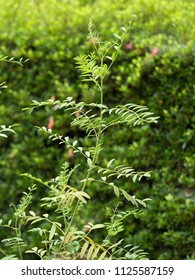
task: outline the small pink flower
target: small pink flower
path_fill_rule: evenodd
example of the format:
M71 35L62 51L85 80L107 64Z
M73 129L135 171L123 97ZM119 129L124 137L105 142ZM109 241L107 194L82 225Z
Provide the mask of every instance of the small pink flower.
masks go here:
M52 129L54 125L54 117L52 116L50 116L49 121L47 127L48 129Z
M151 54L152 56L156 56L159 52L159 48L157 47L155 47L155 48L151 50Z
M132 50L134 47L132 42L130 42L124 47L128 50Z
M74 149L70 148L68 150L68 159L72 159L74 156L73 150Z

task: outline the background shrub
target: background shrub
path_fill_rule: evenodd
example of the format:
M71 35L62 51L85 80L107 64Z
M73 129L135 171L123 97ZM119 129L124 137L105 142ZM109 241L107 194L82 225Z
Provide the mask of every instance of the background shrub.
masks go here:
M115 151L135 168L142 170L153 170L152 179L134 184L132 182L124 183L126 189L140 197L145 196L153 199L141 220L131 220L124 237L138 244L148 252L151 259L179 259L194 258L195 214L194 192L195 188L194 172L195 168L194 137L195 119L194 115L195 101L194 91L195 53L194 41L195 31L193 24L195 13L195 1L171 1L138 0L135 7L133 1L81 1L53 0L49 1L21 0L0 1L0 26L1 54L30 60L21 68L14 64L1 63L1 82L6 81L9 88L0 95L0 114L1 124L20 123L15 129L16 133L7 139L1 139L0 170L0 211L4 219L9 219L10 211L7 204L17 202L21 194L32 183L20 173L28 172L43 179L53 178L58 174L60 165L67 159L73 164L77 161L76 157L72 158L69 151L46 139L44 135L37 132L35 125L47 126L53 115L54 119L54 131L77 138L83 136L82 132L69 127L65 116L48 108L37 111L32 115L22 112L22 108L27 107L32 99L45 100L52 97L62 100L69 96L88 102L93 102L94 92L90 85L82 84L72 58L81 53L88 53L91 48L90 42L86 38L89 16L95 15L94 22L102 37L106 39L110 33L115 32L135 14L133 29L107 81L106 88L107 93L105 103L109 105L132 102L142 105L147 105L151 111L160 116L159 124L129 130L125 128L119 132L110 130L107 140L107 157L112 159L112 153ZM101 192L105 195L99 196L97 187L97 200L91 206L91 212L110 199L106 189ZM34 203L36 208L39 194L43 189L39 188ZM126 148L121 149L121 143L125 142ZM1 239L7 233L1 232Z

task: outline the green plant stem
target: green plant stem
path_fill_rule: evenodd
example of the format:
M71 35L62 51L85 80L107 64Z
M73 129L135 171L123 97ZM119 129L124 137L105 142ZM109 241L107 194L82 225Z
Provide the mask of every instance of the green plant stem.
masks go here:
M71 219L65 232L64 236L66 237L71 227L76 215L79 205L80 201L79 203L79 200L77 200L76 206L75 206L73 214ZM86 178L86 179L81 190L82 191L84 191L87 184L88 180L90 176L91 171L91 167L88 171Z
M15 229L16 235L19 239L21 236L20 224L19 226L18 224L18 218L16 218L15 223ZM23 258L21 250L20 244L17 240L17 245L20 258L22 261Z
M95 152L96 150L96 152L93 158L92 165L93 167L97 161L99 157L99 145L102 132L101 131L101 123L99 129L97 136L96 147ZM78 200L76 205L70 222L67 228L65 234L65 238L68 233L76 215L79 205L79 200ZM101 76L99 90L100 88L100 104L103 105L103 84L104 78L105 77ZM86 178L86 179L81 190L82 191L84 191L86 187L88 180L89 179L92 168L91 167L88 171ZM102 55L101 60L101 68L103 68L104 57ZM100 116L102 120L102 108L100 108ZM97 49L95 45L96 50L97 52Z
M101 126L100 128L97 135L96 147L95 151L97 152L94 155L92 162L92 167L89 168L87 174L87 175L83 184L81 191L83 191L84 192L88 182L88 180L90 177L90 175L94 165L95 165L98 160L99 156L99 147L98 147L100 142L101 134ZM64 240L69 232L74 220L78 210L79 204L80 203L79 200L78 200L74 209L74 211L70 221L64 235Z
M103 86L104 78L101 74L100 85L100 103L102 106L104 101L103 98ZM103 56L101 59L101 68L103 68ZM102 109L101 107L101 112L100 117L102 117Z

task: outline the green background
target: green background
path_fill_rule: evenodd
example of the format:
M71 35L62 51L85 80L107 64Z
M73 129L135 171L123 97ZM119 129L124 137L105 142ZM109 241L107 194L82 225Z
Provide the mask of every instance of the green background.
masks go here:
M194 81L195 67L195 29L194 25L195 11L195 2L188 0L171 0L106 1L100 0L92 1L44 0L40 1L32 0L0 0L0 54L11 57L29 59L23 67L1 61L0 70L0 82L6 81L8 88L0 93L0 125L20 124L15 128L16 134L10 135L8 139L0 138L0 212L3 220L9 220L13 210L8 207L11 202L18 203L22 192L33 184L29 179L19 174L28 172L44 180L56 177L64 160L69 160L67 148L49 140L34 127L37 126L47 126L51 115L55 117L53 131L83 141L83 133L70 127L68 118L59 111L54 111L46 107L29 115L21 108L28 107L32 100L45 100L53 97L62 100L71 95L78 101L92 102L98 99L91 85L82 83L73 59L77 55L90 53L92 48L87 38L89 17L93 16L95 26L102 40L110 39L113 32L118 32L133 16L133 27L127 38L118 58L111 71L105 85L105 104L109 106L131 102L146 106L156 115L160 116L158 124L132 128L119 128L109 132L105 140L105 148L103 160L111 159L117 154L120 159L139 170L153 170L151 179L134 184L130 181L124 181L124 186L129 192L141 198L148 197L153 198L141 219L128 219L123 237L129 242L139 246L149 253L149 259L195 259L195 139L194 135L195 119L194 111L195 105L195 85ZM107 203L112 203L112 197L106 189L94 189L95 200L84 214L87 217ZM46 191L40 185L33 200L33 207L39 212L39 196ZM1 229L0 239L7 237L7 232ZM38 242L35 237L29 241L29 245ZM71 164L78 160L73 157Z

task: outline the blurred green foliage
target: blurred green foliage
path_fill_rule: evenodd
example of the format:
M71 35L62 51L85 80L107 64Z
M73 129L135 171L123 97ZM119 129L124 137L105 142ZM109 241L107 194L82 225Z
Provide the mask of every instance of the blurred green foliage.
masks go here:
M0 54L17 58L31 59L22 66L1 62L0 73L1 78L0 83L6 81L8 88L0 93L0 125L20 124L14 128L17 133L6 139L0 139L0 211L4 219L9 219L10 211L7 206L12 202L17 203L22 193L31 183L28 178L19 175L28 172L43 179L53 178L58 174L61 164L68 159L73 165L77 160L76 156L72 158L66 149L54 142L50 142L46 137L38 132L35 126L47 126L52 115L54 119L54 131L86 141L82 132L69 127L67 116L47 108L37 111L32 115L22 112L22 108L27 107L32 99L45 100L51 97L62 100L69 96L88 102L96 100L95 94L91 85L82 84L74 64L74 56L91 51L91 44L86 38L89 17L94 15L94 22L101 37L106 39L112 32L116 32L132 18L134 23L131 34L124 45L105 87L106 93L105 102L108 106L113 104L134 102L141 105L147 105L151 111L160 116L159 124L150 126L136 127L130 131L126 128L112 131L105 140L107 144L104 160L112 158L115 152L127 163L140 170L153 170L152 178L135 184L131 182L123 182L128 191L141 197L151 197L152 201L140 220L130 220L124 238L139 245L147 251L151 259L189 259L195 256L195 139L194 135L195 121L195 87L194 83L195 65L195 29L193 24L195 15L195 2L191 0L156 1L152 0L122 1L114 0L110 1L96 0L92 1L44 0L40 1L34 0L0 0ZM97 193L97 198L90 207L94 213L106 203L113 203L108 191L103 189L104 196L99 197L98 187L92 191ZM40 187L34 200L34 207L38 207L39 195L45 191ZM0 232L0 240L8 233ZM127 148L123 149L121 143L125 143Z

